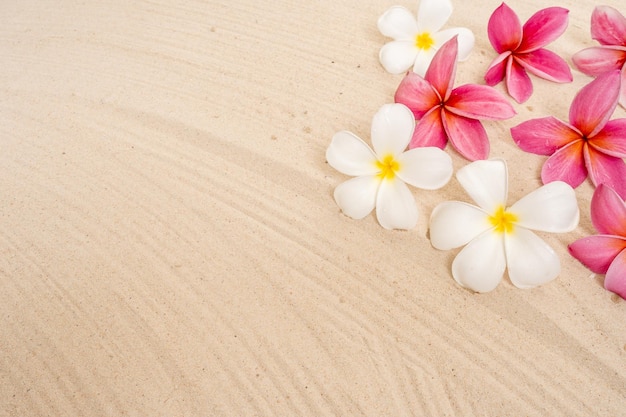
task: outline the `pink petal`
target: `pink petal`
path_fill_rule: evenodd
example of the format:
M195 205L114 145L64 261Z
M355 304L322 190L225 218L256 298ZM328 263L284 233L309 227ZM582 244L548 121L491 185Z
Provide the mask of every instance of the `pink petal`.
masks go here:
M409 150L418 147L426 147L433 146L441 149L445 148L447 141L447 137L441 119L441 107L434 107L433 109L424 115L422 119L417 124L412 139L409 145Z
M558 149L570 143L581 139L580 133L572 129L572 127L561 121L551 116L542 118L533 119L523 122L515 127L511 128L511 135L516 144L524 151L540 155L551 155Z
M591 32L592 38L598 41L603 45L619 45L626 46L626 18L617 10L609 6L598 6L593 11L591 19Z
M612 71L599 76L581 89L575 97L570 107L569 116L570 124L579 129L583 135L589 138L592 137L602 129L613 113L617 105L620 91L620 71Z
M622 118L622 119L609 120L602 130L597 134L588 140L588 144L597 150L608 155L620 158L626 158L626 119Z
M488 37L493 48L500 54L506 51L511 51L516 50L522 41L522 29L520 20L514 11L503 2L492 14L488 22Z
M601 274L605 274L616 256L626 248L626 239L617 236L601 235L595 235L582 238L574 242L568 246L569 253L594 273Z
M626 299L626 251L621 251L611 264L606 274L604 283L605 289L617 294L624 299Z
M541 177L544 184L559 180L565 182L574 188L580 185L587 178L587 171L583 154L584 141L579 140L569 144L555 152L544 164L542 168Z
M484 128L478 120L464 117L442 110L442 116L445 130L449 140L454 147L462 156L471 161L487 159L490 147L488 137Z
M510 52L504 52L494 59L488 68L484 78L487 85L493 86L497 84L503 80L505 76L508 63L508 59L512 59Z
M593 195L590 206L591 210L591 219L594 226L599 233L603 234L620 236L626 238L626 206L620 196L610 187L604 184L600 184L596 189Z
M525 70L515 59L508 60L506 75L506 84L509 94L519 103L524 103L532 95L533 87L530 79Z
M592 148L587 146L585 150L585 157L586 167L590 178L594 185L606 184L615 190L622 198L626 198L626 165L622 159L610 156L597 151Z
M458 42L456 36L451 39L442 45L433 58L424 78L431 83L434 88L443 100L447 100L453 85L456 69L458 50Z
M517 51L520 53L524 53L536 50L545 46L559 37L565 30L568 24L568 10L560 7L550 7L538 11L523 25L523 39Z
M622 87L620 91L619 99L619 103L622 107L626 109L626 66L625 64L622 68Z
M583 73L594 77L603 74L612 70L621 69L626 61L626 51L623 47L603 46L597 46L584 49L578 52L572 56L572 60L575 66Z
M537 76L550 81L560 83L567 83L573 80L571 71L566 61L556 54L546 49L540 49L524 54L517 54L515 55L519 63L528 71Z
M414 72L408 72L406 76L401 81L395 93L395 102L404 104L412 111L416 119L420 119L430 110L441 103L441 100L437 93L428 81L425 80Z
M445 104L447 110L461 116L477 119L500 120L507 119L513 117L516 113L509 101L499 92L490 86L471 84L467 84L453 89L449 98Z

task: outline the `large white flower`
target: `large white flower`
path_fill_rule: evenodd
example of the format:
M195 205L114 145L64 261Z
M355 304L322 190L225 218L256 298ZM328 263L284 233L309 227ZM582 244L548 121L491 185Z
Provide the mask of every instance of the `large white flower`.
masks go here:
M326 153L327 160L332 167L347 175L356 176L336 187L334 197L341 210L347 215L355 219L365 218L375 207L378 221L385 229L409 229L415 227L418 217L418 209L413 195L405 183L424 189L437 189L446 184L452 176L452 164L450 156L437 147L415 148L405 152L413 133L415 122L412 112L403 104L385 104L373 117L371 132L373 150L363 141L351 132L341 131L335 134Z
M579 211L574 190L566 183L559 181L549 183L535 190L507 208L507 169L504 160L480 160L472 163L457 171L457 179L479 207L456 201L441 203L433 210L430 221L430 236L432 245L437 249L446 250L466 245L458 254L452 263L452 275L459 284L476 292L487 292L493 290L501 280L507 267L510 281L519 288L531 288L545 283L557 277L560 272L560 264L558 256L551 247L530 230L558 233L570 232L578 225Z
M383 35L395 39L383 46L379 53L380 62L387 71L394 74L404 73L412 67L414 72L423 77L436 51L446 42L456 35L458 36L458 59L461 61L467 58L474 44L474 35L468 28L452 28L444 30L440 30L452 14L453 7L450 0L421 0L417 16L417 20L409 10L401 6L394 6L387 10L378 20L378 28Z

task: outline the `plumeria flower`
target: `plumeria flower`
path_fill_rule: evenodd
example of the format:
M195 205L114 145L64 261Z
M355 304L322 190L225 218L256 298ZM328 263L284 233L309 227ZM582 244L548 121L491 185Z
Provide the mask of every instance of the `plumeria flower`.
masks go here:
M582 238L569 245L569 253L593 272L599 274L606 274L604 284L606 289L617 294L626 300L626 207L621 197L608 186L601 184L595 190L591 203L591 219L594 226L600 234Z
M433 210L430 221L430 236L432 245L437 249L446 250L465 246L457 255L452 264L452 275L460 285L477 292L488 292L494 289L501 280L506 268L512 284L520 288L531 288L545 283L557 277L560 272L560 265L558 254L531 230L558 233L571 231L578 225L579 211L574 190L564 182L553 182L537 189L524 197L511 206L507 208L507 168L504 160L484 160L471 163L457 171L457 179L477 205L454 201L441 203Z
M558 38L566 29L568 22L568 10L560 7L552 7L540 10L536 13L522 26L518 17L512 9L503 3L492 14L488 23L488 36L492 46L499 55L491 63L485 76L486 83L492 86L497 84L505 78L508 92L518 103L524 102L532 95L533 87L527 71L537 76L551 81L560 83L571 82L573 78L568 65L563 59L554 53L543 47Z
M619 93L620 74L618 69L598 77L579 91L572 103L569 113L569 124L552 117L532 119L510 129L514 140L522 150L541 155L551 155L543 165L541 176L544 183L556 180L564 181L576 188L589 176L594 185L605 183L609 185L621 195L626 197L626 165L622 158L626 157L626 119L609 120L617 105Z
M452 14L453 7L450 0L421 0L418 13L417 20L409 10L400 6L391 7L378 19L378 28L383 35L395 39L383 46L379 53L380 62L387 71L394 74L404 73L412 67L414 72L420 75L424 75L435 53L444 43L455 35L459 35L459 59L463 60L468 57L474 44L474 35L468 28L452 28L444 30L440 30Z
M463 85L453 89L454 78L456 73L458 45L456 36L443 45L435 55L429 68L423 78L415 73L409 72L401 82L395 94L395 101L404 104L410 108L418 122L409 147L435 146L443 149L449 140L453 146L461 155L470 160L485 159L489 153L489 141L486 132L479 119L493 120L510 118L516 114L510 103L500 92L489 86L472 84Z
M601 45L584 49L573 56L572 60L575 65L581 72L594 77L613 70L617 69L621 70L621 91L619 103L626 108L626 18L620 12L613 8L608 6L599 6L594 9L591 19L591 32L592 38L598 41Z
M371 129L372 151L368 145L351 132L342 131L335 134L326 153L328 163L342 173L355 177L340 184L334 191L334 199L345 214L355 219L365 218L375 207L378 221L385 229L410 229L416 226L418 217L418 209L413 195L406 184L429 190L440 188L450 180L453 171L451 157L438 148L421 148L405 151L410 140L414 129L414 119L410 110L402 104L385 104L374 116Z

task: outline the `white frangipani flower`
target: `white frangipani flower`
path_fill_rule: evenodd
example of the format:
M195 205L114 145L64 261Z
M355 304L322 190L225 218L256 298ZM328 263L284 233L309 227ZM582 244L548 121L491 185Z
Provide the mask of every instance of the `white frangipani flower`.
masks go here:
M464 246L452 263L452 275L459 284L476 292L487 292L493 290L501 280L506 268L512 284L520 288L531 288L545 283L557 277L560 272L560 264L558 256L551 247L530 230L558 233L569 232L577 227L579 219L579 209L574 191L571 186L559 180L542 186L507 208L507 168L504 160L480 160L472 163L457 171L457 180L478 206L456 201L441 203L433 210L430 221L430 236L432 245L437 249L446 250Z
M335 201L346 215L355 219L365 218L375 207L378 221L385 229L410 229L416 226L418 218L418 209L413 195L406 184L429 190L440 188L448 182L453 172L452 161L448 154L438 148L433 147L415 148L405 152L414 131L415 121L413 114L407 107L401 104L386 104L377 112L372 121L371 134L373 150L363 141L351 132L341 131L335 134L326 153L327 162L341 173L355 177L337 186L334 192Z
M473 34L468 28L453 28L440 30L452 14L453 7L450 0L421 0L417 18L407 9L401 6L394 6L387 10L378 20L378 28L383 35L395 39L383 46L379 53L380 62L387 71L394 74L401 74L413 67L413 71L423 77L436 51L446 42L458 34L458 59L461 61L467 58L473 47L475 39Z

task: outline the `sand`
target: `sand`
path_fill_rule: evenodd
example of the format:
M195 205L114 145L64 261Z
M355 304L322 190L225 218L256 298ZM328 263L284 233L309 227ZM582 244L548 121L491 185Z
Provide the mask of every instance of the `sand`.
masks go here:
M381 105L390 102L401 76L387 74L378 63L378 49L388 40L377 31L376 18L394 3L368 0L272 1L78 1L20 0L0 4L0 168L0 416L626 416L626 302L603 289L603 276L595 276L567 253L567 244L594 232L588 209L593 187L588 180L576 190L581 212L580 226L570 234L540 234L560 256L563 270L557 280L533 290L517 290L506 277L494 292L478 295L456 285L449 270L456 252L432 249L427 236L429 212L443 200L469 200L455 179L438 191L413 190L421 212L417 227L409 231L385 231L371 214L359 222L342 215L332 197L334 187L347 178L325 163L325 152L335 131L348 129L368 140L371 118ZM539 173L545 157L523 153L513 142L508 129L527 119L552 115L566 120L571 99L591 79L574 69L574 83L559 85L533 77L535 92L511 120L484 123L491 140L491 157L507 159L510 173L509 198L512 202L541 185ZM494 54L486 35L487 19L501 0L455 1L455 12L447 25L471 27L478 39L470 58L458 67L456 84L479 83ZM588 31L594 1L562 0L558 5L570 8L568 31L548 48L569 60L576 51L595 44ZM510 3L523 21L540 8L557 4L533 0ZM456 170L468 163L448 146ZM621 0L605 0L606 4L625 10ZM416 1L397 2L416 12ZM618 108L614 117L626 117L626 110Z

